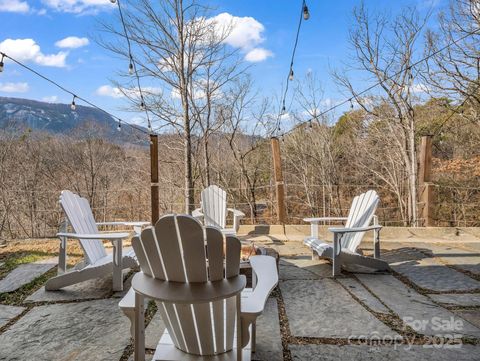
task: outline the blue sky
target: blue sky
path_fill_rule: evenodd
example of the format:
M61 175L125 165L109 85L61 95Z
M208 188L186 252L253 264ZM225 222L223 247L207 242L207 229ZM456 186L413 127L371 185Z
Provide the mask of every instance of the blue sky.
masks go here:
M0 50L16 57L28 65L109 111L128 121L135 118L135 114L127 114L121 110L128 105L124 98L113 97L110 80L115 78L116 72L128 68L128 61L115 58L93 40L98 34L98 22L110 20L118 8L107 0L0 0ZM213 15L225 13L240 19L249 31L241 31L233 43L250 60L252 76L258 88L266 95L278 95L288 73L291 52L301 5L301 1L285 0L234 0L224 1L217 0L206 2L214 8ZM307 1L311 16L302 26L295 64L295 76L301 76L312 70L322 82L326 98L333 103L344 98L330 78L328 70L347 58L350 52L347 40L353 6L360 5L360 0L320 1ZM20 97L45 101L67 103L71 102L71 96L32 74L7 61L4 72L0 74L0 96ZM368 9L383 10L395 15L403 6L416 6L424 14L431 8L438 11L447 5L447 0L364 0ZM430 26L435 27L435 17L431 17ZM254 48L258 51L247 56Z

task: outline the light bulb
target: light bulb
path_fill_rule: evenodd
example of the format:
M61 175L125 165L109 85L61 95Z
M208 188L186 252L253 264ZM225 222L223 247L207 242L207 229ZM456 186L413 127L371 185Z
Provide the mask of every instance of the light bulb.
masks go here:
M0 72L3 72L4 68L4 62L2 61L0 61Z
M354 107L352 100L350 98L350 108L353 109Z
M145 110L145 104L143 100L142 100L140 105L140 109L143 110Z
M284 104L282 107L282 113L286 111L286 108Z
M304 20L308 20L310 17L309 11L307 5L304 5L303 12L303 16Z
M121 131L121 120L119 120L118 124L117 131Z
M289 80L292 81L294 80L294 73L292 67L290 70L289 76Z
M132 75L134 74L134 68L132 63L130 61L129 68L129 74Z
M71 105L71 110L74 111L76 110L75 98L76 98L74 95Z

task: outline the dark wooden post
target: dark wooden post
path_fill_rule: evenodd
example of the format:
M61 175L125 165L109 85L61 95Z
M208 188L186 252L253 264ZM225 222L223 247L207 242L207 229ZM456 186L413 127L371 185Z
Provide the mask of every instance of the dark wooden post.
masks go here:
M421 139L420 153L419 178L419 195L418 218L420 219L419 226L434 226L434 186L431 182L432 164L432 136L423 136Z
M158 158L158 134L150 134L150 149L151 171L151 216L152 226L156 223L159 218L159 181Z
M277 216L278 220L281 224L285 224L286 219L285 200L285 193L283 176L282 169L280 147L279 140L276 136L271 138L272 153L275 181L276 188L277 208Z

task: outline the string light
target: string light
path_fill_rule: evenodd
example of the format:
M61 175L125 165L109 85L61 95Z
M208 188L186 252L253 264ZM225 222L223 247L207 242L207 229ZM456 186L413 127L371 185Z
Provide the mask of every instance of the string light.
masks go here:
M289 80L292 81L294 80L294 73L293 68L290 68Z
M298 22L297 30L290 63L290 67L288 75L287 80L283 94L282 103L283 104L281 112L279 112L277 119L277 123L281 122L280 121L281 115L285 113L285 105L286 97L288 93L289 86L289 82L294 79L294 75L293 68L296 51L298 44L299 37L302 21L303 19L307 20L309 17L308 7L306 5L305 0L303 0L302 3L301 10Z
M409 68L412 69L448 48L454 45L470 36L474 35L480 32L480 28L478 28L452 41L441 48L410 65ZM381 81L376 82L370 86L355 94L355 98L362 95L375 88L381 84L385 81L390 80L400 75L406 69L400 69L399 71ZM319 114L320 117L352 101L352 98L348 98L332 106ZM306 124L307 120L298 123L286 132L286 133L290 132L296 129L300 126Z
M353 111L354 106L351 98L349 99L350 103L350 107Z
M0 72L3 72L4 68L4 60L5 54L2 53L2 56L0 62Z
M307 6L304 1L303 12L303 16L304 20L309 20L310 16L309 11Z
M132 75L134 74L134 67L132 61L130 61L129 68L129 74Z
M121 124L122 120L120 119L118 119L118 122L117 131L121 131Z
M76 109L75 98L76 100L76 95L73 95L73 97L72 101L71 106L70 105L72 111L75 111Z

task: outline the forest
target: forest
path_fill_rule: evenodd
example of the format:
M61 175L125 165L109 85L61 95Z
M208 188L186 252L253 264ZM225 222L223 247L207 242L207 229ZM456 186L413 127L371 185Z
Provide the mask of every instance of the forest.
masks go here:
M159 137L160 214L190 211L199 204L199 193L208 184L216 184L227 190L230 204L246 213L245 224L276 224L275 189L270 142L272 136L280 139L285 186L288 223L297 224L306 216L345 215L354 196L368 189L376 189L381 199L378 215L381 223L388 226L423 226L419 212L419 148L421 136L431 136L433 149L434 222L437 226L460 227L480 227L480 16L477 2L466 0L451 1L448 11L427 15L438 17L439 28L431 30L415 8L406 8L395 16L377 13L363 5L353 10L349 41L353 50L348 59L329 73L345 96L344 104L330 104L317 74L311 72L290 81L292 99L287 111L275 94L260 94L246 67L222 42L229 30L218 31L200 12L204 10L194 6L185 12L165 1L164 18L145 16L156 11L145 2L132 3L131 8L138 11L124 14L134 43L145 51L135 59L142 74L175 90L174 96L145 91L140 97L119 80L116 85L126 93L132 107L145 106L152 113L153 127ZM0 240L54 237L63 216L57 202L62 189L69 189L88 198L98 220L150 220L150 163L148 141L125 143L102 137L101 125L86 121L68 134L54 135L9 125L0 130ZM115 53L128 56L128 50L105 42L105 47ZM355 72L368 80L361 86L351 81ZM171 33L183 36L181 48L172 43ZM104 24L106 31L122 33L112 24ZM163 57L161 65L148 53ZM183 17L197 21L172 22ZM180 31L191 26L197 31Z

